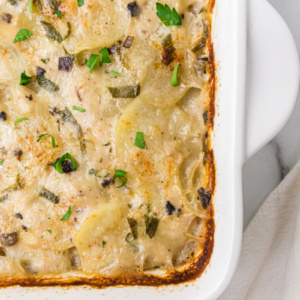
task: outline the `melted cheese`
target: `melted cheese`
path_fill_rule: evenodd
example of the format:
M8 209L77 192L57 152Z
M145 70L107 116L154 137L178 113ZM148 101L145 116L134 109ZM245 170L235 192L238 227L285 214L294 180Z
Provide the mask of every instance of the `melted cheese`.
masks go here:
M60 6L62 20L57 17L47 3L42 1L43 11L29 12L28 1L17 1L14 6L7 0L0 0L0 109L8 118L0 121L0 159L4 161L0 169L0 231L2 247L0 253L0 277L14 278L58 275L73 271L78 274L115 275L149 271L157 268L170 272L188 265L203 253L207 222L211 217L211 210L202 206L197 190L201 187L208 188L209 169L205 166L205 136L208 130L203 118L208 106L208 75L205 71L205 60L198 60L209 55L207 47L195 53L191 51L205 33L209 15L202 8L207 8L208 1L175 0L161 1L184 15L181 26L164 26L156 14L155 0L137 1L141 13L133 18L127 7L129 0L86 0L81 8L75 0L64 0ZM50 92L40 87L34 77L30 85L20 86L20 74L25 71L28 76L36 75L36 66L46 70L44 76L56 84L60 90ZM99 54L100 49L111 46L121 40L120 52L108 55L112 61L101 66L97 63L92 73L84 63L93 54ZM51 165L66 152L71 154L77 166L74 172L61 174ZM47 39L41 20L50 23L65 37L68 21L72 27L72 34L61 43ZM134 98L113 98L107 87L136 86L140 83L140 95ZM176 57L169 65L163 64L163 40L171 34ZM71 72L59 71L59 57L68 57L65 51L76 55ZM110 180L118 169L126 171L127 183L118 189L118 181L105 183ZM22 27L34 33L29 39L13 44L14 37ZM54 203L40 196L41 188L45 188L59 197L59 203ZM143 132L146 148L142 149L134 145L136 132ZM148 220L160 220L152 238L146 231ZM174 68L180 62L178 76L180 85L174 88L170 83ZM57 112L67 108L77 122L64 121ZM18 233L13 245L6 245L5 234ZM137 238L133 238L128 218L135 219ZM122 46L128 35L135 39L129 49ZM52 148L51 137L45 136L37 143L38 136L47 133L54 137L57 147ZM176 209L169 215L166 210L167 200ZM60 220L71 206L71 216L65 221ZM11 23L6 23L3 14L11 14ZM72 110L72 105L84 108L85 112ZM29 119L16 124L15 120L23 117ZM119 76L111 76L111 71L119 72ZM84 141L85 149L80 145Z

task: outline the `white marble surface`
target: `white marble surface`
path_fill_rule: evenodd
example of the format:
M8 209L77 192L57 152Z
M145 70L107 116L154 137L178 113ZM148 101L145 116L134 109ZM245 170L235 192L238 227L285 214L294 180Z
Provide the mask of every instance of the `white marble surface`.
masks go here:
M244 227L248 225L252 218L266 198L281 181L285 176L293 167L300 158L300 94L299 92L296 105L292 114L288 122L275 138L256 154L246 162L243 168L244 210ZM290 28L296 42L300 54L300 0L268 0L271 3L284 19ZM284 53L278 58L279 59L284 59Z

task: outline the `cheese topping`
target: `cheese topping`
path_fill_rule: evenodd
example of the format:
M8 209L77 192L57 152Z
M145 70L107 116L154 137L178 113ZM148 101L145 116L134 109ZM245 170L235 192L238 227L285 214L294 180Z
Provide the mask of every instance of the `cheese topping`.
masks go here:
M209 55L208 44L210 25L209 0L172 0L157 2L153 0L133 2L129 0L42 0L36 1L0 0L0 162L0 278L14 278L55 276L71 272L78 274L115 276L127 274L146 274L158 269L165 273L184 270L203 254L207 235L207 223L212 217L210 179L211 173L207 160L209 148L208 120L209 94Z

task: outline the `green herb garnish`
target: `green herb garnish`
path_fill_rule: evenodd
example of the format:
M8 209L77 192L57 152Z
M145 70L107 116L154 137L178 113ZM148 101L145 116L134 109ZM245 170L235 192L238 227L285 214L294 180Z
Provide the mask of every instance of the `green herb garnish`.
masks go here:
M72 106L72 109L75 110L82 112L85 112L86 110L77 106Z
M142 149L145 149L146 145L145 140L144 142L143 132L136 132L136 136L134 145Z
M92 74L94 68L97 62L100 57L100 55L92 54L91 53L90 59L85 61L85 65L89 67L90 69L90 73Z
M77 0L78 6L79 7L83 6L84 4L84 0Z
M106 242L104 241L102 241L102 246L105 246L106 244Z
M60 10L56 10L54 13L57 15L60 20L62 17L61 11Z
M20 84L21 86L25 86L31 83L32 77L26 75L25 70L22 74L21 72Z
M29 120L27 117L23 117L18 119L17 119L13 122L16 124L22 121Z
M30 13L33 13L33 0L29 0L29 9Z
M166 25L164 26L182 25L181 19L178 13L175 8L173 8L172 12L170 8L166 3L165 7L163 4L156 2L157 15L161 21Z
M173 75L170 83L172 83L170 84L174 87L179 85L177 77L178 73L178 69L180 65L181 66L180 62L177 66L175 66L173 73Z
M114 71L110 71L110 74L114 76L119 76L120 74L118 72Z
M14 41L14 43L21 41L26 40L32 35L34 34L30 31L26 29L20 29L20 30L16 35Z
M105 47L106 48L102 48L100 51L101 56L102 54L102 59L99 63L100 68L104 63L111 63L111 58L110 60L108 49Z
M67 211L64 216L59 220L64 221L68 220L71 214L71 207L70 205Z
M52 233L52 230L48 229L46 231L50 233Z
M4 161L3 158L0 162L0 165L3 165Z
M40 141L42 137L46 136L50 136L52 139L52 147L55 148L56 146L55 142L55 138L51 135L47 133L39 135L39 138L38 136L37 142L39 142Z
M127 182L127 177L126 179L125 174L128 173L122 170L118 169L115 173L113 177L119 179L119 181L122 181L122 184L116 187L119 188L120 188L124 186Z
M53 164L53 167L61 174L63 174L64 173L62 167L62 163L66 160L70 160L72 164L73 170L76 170L76 165L72 157L69 153L65 153L60 159Z

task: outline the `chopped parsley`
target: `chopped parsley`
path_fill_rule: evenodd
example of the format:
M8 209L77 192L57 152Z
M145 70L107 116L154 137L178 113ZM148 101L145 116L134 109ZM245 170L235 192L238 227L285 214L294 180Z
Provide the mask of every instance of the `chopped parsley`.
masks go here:
M127 177L126 179L125 174L128 173L122 170L118 169L118 171L117 169L113 177L119 179L119 181L123 181L122 182L122 185L121 182L119 182L120 184L120 185L116 187L119 188L120 188L124 186L127 182Z
M103 247L104 245L105 247L106 243L103 239L102 244Z
M120 74L118 72L114 71L110 71L110 74L114 76L119 76Z
M33 13L33 0L29 0L29 9L30 13Z
M170 8L166 3L165 7L163 4L156 2L157 15L161 21L162 21L165 26L182 25L181 19L178 13L175 8L173 8L172 12Z
M62 157L53 164L53 166L56 170L58 172L61 174L63 174L64 173L62 165L64 161L69 160L71 163L73 170L73 171L76 170L76 165L72 157L69 153L65 153Z
M170 83L171 83L172 86L175 87L179 85L177 77L178 73L178 69L181 64L179 63L174 69L172 78Z
M25 86L31 83L32 77L26 75L25 70L22 74L21 72L20 83L20 85L23 86Z
M41 59L41 61L45 64L47 64L49 62L50 58L44 58L46 59Z
M48 229L46 231L50 233L52 233L52 230Z
M55 148L56 146L55 142L55 138L51 135L47 133L46 133L39 135L37 141L38 143L40 141L42 137L46 136L50 136L52 139L52 147Z
M16 35L14 41L14 43L21 41L26 40L32 35L34 34L30 31L26 29L24 29L22 28Z
M146 145L145 140L144 142L143 132L136 132L136 136L134 145L142 149L145 149Z
M57 15L60 20L62 17L61 11L60 10L56 10L54 13Z
M97 62L100 57L100 55L92 54L91 53L90 59L85 61L85 65L89 67L90 69L90 73L92 74L94 68Z
M86 110L77 106L72 106L72 109L75 110L82 112L85 112Z
M84 5L84 0L77 0L78 7L80 7Z
M16 124L22 121L29 120L27 117L23 117L18 119L17 119L13 122Z
M100 68L104 63L111 63L111 58L110 60L108 49L105 47L106 48L102 48L100 51L101 56L102 54L102 59L99 63Z
M71 207L70 205L67 211L64 216L59 220L64 221L68 220L71 214Z
M3 165L4 160L3 159L0 161L0 165Z

